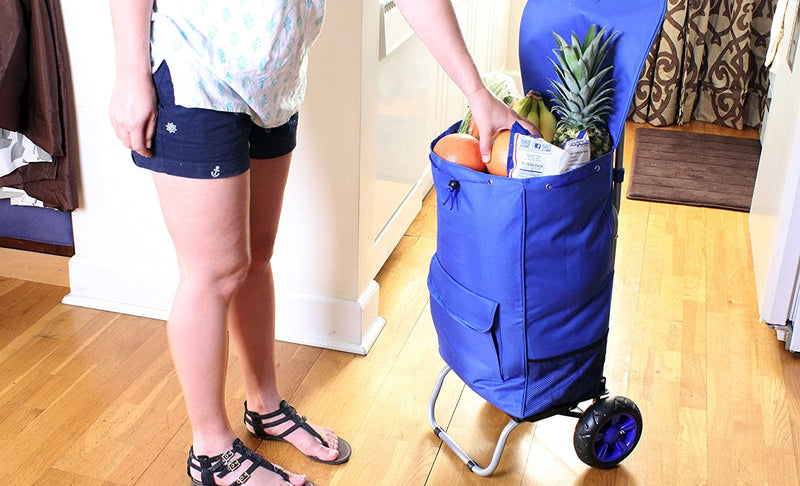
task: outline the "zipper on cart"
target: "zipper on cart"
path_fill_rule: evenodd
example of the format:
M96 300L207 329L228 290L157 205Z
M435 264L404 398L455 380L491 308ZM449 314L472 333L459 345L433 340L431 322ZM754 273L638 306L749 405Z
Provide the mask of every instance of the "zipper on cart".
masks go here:
M525 228L527 228L528 223L527 200L527 191L524 184L522 190L523 205L522 206L522 216L523 222L520 236L521 244L520 243L521 253L519 258L520 266L520 276L521 280L519 283L521 291L523 306L523 324L525 332L522 333L522 346L523 352L526 362L523 366L525 382L528 383L530 369L527 363L529 355L527 325L528 327L527 318L527 288L525 278L525 256L527 253L527 241ZM524 397L525 403L528 403L530 390L526 386Z

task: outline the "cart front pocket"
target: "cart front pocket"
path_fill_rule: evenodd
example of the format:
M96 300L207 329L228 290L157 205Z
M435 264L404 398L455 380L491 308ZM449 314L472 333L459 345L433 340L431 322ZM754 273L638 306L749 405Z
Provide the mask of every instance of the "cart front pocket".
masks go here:
M431 262L428 284L432 317L438 337L440 355L445 361L465 382L502 381L499 363L498 349L493 331L498 315L498 303L474 293L457 282L443 269L435 254Z

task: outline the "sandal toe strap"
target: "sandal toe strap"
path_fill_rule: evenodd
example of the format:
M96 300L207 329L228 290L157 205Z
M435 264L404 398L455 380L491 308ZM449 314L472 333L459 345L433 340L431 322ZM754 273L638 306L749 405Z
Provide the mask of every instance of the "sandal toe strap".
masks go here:
M290 421L294 423L290 428L278 435L272 435L276 438L282 439L298 429L301 428L313 436L325 447L330 447L326 440L312 427L307 422L307 417L299 415L294 407L290 405L284 399L280 403L278 410L267 414L259 414L249 411L245 401L245 421L260 433L266 434L265 429L277 426ZM278 419L267 423L268 420L276 418Z

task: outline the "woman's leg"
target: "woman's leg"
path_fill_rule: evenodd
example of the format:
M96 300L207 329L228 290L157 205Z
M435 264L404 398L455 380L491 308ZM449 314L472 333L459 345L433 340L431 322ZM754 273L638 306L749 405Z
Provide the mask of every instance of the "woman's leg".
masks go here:
M248 210L249 178L246 173L235 177L215 180L182 178L158 173L153 173L163 215L177 253L180 272L180 282L174 298L168 323L168 336L173 359L182 387L193 432L193 442L196 454L209 454L227 450L235 437L227 419L224 404L224 385L227 357L227 341L226 318L231 299L243 280L249 263Z
M250 263L249 232L249 174L245 173L235 177L213 180L191 179L153 173L165 221L176 249L180 272L180 281L173 303L168 323L168 337L173 360L182 388L193 433L193 448L196 455L216 455L231 448L235 435L227 419L224 396L227 361L227 340L226 319L232 297L243 281ZM259 468L254 474L252 484L284 484L276 474ZM304 484L301 477L292 477L293 484Z
M282 397L278 387L275 368L275 302L272 270L270 265L291 158L290 154L272 159L251 159L250 182L251 191L250 214L250 234L252 261L243 283L234 297L231 308L230 321L231 335L240 360L249 410L262 414L277 410ZM326 460L333 460L339 455L335 449L337 439L331 430L314 426L332 447L324 447L306 431L298 430L285 437L302 452ZM290 427L290 422L267 432L278 433Z

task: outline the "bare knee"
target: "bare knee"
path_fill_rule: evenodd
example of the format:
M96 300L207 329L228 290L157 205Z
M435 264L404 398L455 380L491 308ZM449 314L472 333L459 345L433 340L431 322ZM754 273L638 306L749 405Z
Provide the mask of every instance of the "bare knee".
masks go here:
M251 263L251 255L247 252L232 252L222 257L215 258L211 257L194 268L182 269L181 276L181 284L202 293L210 298L214 297L229 301L246 279Z
M266 247L253 247L250 265L250 271L258 271L266 269L269 265L273 254L273 248L271 245Z

